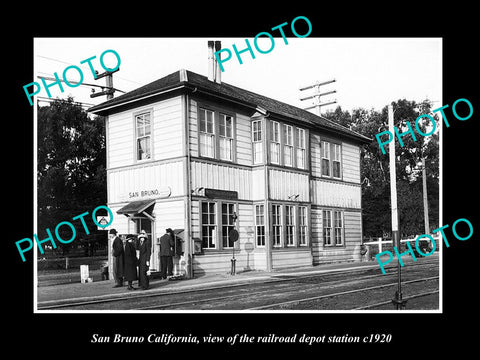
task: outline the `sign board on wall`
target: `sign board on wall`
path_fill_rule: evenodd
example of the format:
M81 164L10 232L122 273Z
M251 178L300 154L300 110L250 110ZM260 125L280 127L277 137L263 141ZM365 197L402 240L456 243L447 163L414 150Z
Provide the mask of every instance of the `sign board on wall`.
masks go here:
M150 198L166 198L170 197L171 193L171 188L168 186L162 186L164 187L160 187L151 189L137 189L130 191L124 197L129 200L136 200Z

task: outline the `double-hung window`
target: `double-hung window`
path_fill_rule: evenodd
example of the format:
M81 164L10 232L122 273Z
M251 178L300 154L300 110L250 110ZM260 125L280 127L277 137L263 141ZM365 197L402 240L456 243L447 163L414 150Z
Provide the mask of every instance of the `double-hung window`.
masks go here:
M262 204L258 204L260 205L255 205L255 229L256 245L259 247L264 247L265 245L265 222L264 205Z
M293 166L293 127L290 125L285 125L284 128L284 137L285 141L284 150L284 165L287 166Z
M271 140L270 147L271 163L278 164L280 164L280 125L277 121L273 121L269 124L271 124L270 139Z
M200 108L199 110L200 142L200 155L207 157L215 157L215 133L214 112L210 110Z
M321 157L322 165L321 163L322 172L322 176L330 176L330 143L322 140L321 145Z
M211 249L216 247L216 202L202 202L202 244L203 248L207 249Z
M334 219L333 223L334 227L334 234L335 246L339 246L343 245L343 213L340 211L333 211Z
M332 144L332 174L334 178L341 178L341 145L337 144Z
M299 245L302 246L306 246L307 244L307 234L308 228L307 211L307 207L303 206L299 206L298 209L299 215L298 213L299 225Z
M344 242L344 231L343 212L336 210L323 210L323 226L324 246L343 246Z
M135 116L136 132L136 146L137 160L145 160L151 158L151 142L152 144L151 135L151 116L150 112L146 112Z
M220 114L219 123L219 137L220 159L225 160L232 161L233 159L233 127L233 119L231 115Z
M305 169L306 167L305 162L306 164L306 148L305 131L304 129L296 128L297 147L296 150L297 154L296 155L297 167L301 169Z
M235 211L235 203L222 203L222 242L223 248L231 248L234 246L234 242L230 239L229 235L230 231L234 229L233 215Z
M294 206L289 205L285 205L285 218L286 232L285 236L286 238L286 245L289 246L294 246L295 244L295 210Z
M321 170L322 176L331 177L335 178L340 179L342 175L341 174L341 144L331 143L326 141L322 141L321 144Z
M272 232L273 246L276 247L280 247L281 245L281 232L282 228L281 215L281 205L273 204L272 207Z
M263 163L263 143L262 126L262 122L261 120L257 120L252 122L252 131L253 153L253 160L254 164L258 164Z

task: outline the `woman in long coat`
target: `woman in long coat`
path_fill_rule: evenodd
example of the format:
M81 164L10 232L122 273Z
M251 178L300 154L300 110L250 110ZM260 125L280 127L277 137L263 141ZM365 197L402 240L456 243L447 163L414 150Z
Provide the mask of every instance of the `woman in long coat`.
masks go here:
M149 264L151 253L151 243L147 236L145 231L143 229L138 237L139 241L138 249L139 247L139 285L143 290L147 290L149 287L149 278L147 273L149 268L150 262Z
M115 282L115 287L119 287L123 286L124 266L124 248L122 240L117 236L117 232L114 228L109 231L109 236L112 241L112 271Z
M127 282L128 280L128 285L127 290L134 290L132 285L133 281L138 279L137 274L137 268L138 260L136 256L136 250L134 242L134 238L132 234L132 236L128 236L125 245L125 256L124 277Z

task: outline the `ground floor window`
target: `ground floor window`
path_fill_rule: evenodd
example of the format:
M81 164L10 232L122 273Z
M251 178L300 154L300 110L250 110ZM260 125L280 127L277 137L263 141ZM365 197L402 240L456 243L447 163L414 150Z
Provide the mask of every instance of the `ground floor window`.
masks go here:
M278 248L284 247L307 246L308 244L308 207L306 206L286 204L271 204L271 219L270 217L272 246Z
M216 250L226 249L234 247L234 243L229 236L230 232L235 228L236 214L237 203L218 201L202 201L201 204L200 224L202 244L203 249L218 249Z
M323 238L325 246L343 246L344 242L344 232L343 211L333 210L323 210Z
M234 246L234 242L230 239L229 235L230 231L234 229L234 222L235 204L231 203L222 203L222 220L221 218L222 224L222 244L223 248L231 248Z
M255 205L255 231L256 245L259 247L264 247L265 245L265 222L264 205L262 204L258 204L260 205Z
M281 205L273 204L272 207L272 220L271 218L272 226L272 242L274 247L279 247L282 245L281 236L282 231L281 210Z
M202 245L204 249L216 248L216 207L214 202L202 202L202 218L201 216L202 224L201 226L202 230Z

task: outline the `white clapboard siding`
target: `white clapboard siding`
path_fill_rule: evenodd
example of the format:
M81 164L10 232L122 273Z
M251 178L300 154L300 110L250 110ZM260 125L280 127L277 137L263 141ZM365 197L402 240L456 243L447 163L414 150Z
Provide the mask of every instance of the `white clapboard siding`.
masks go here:
M316 179L311 179L311 198L312 204L323 206L339 207L361 209L361 188L359 185Z
M252 171L252 200L256 201L259 200L264 200L265 198L265 171L264 167L260 167L262 168L254 168Z
M160 101L145 107L125 111L109 115L108 124L108 164L109 168L114 168L122 166L132 165L136 163L136 151L135 136L136 132L134 115L146 111L152 111L152 140L153 160L161 160L178 157L182 155L184 145L182 139L182 123L183 119L182 115L181 96Z
M287 268L291 267L312 266L313 262L312 254L310 248L294 248L288 249L276 250L272 251L272 268L275 269Z
M251 127L251 122L250 117L236 113L236 158L238 163L244 165L252 165L252 150Z
M323 236L322 209L312 208L312 219L311 223L312 229L312 237L311 241L312 247L313 264L318 264L339 262L352 261L358 261L359 250L361 243L361 213L357 211L344 211L344 236L345 246L339 247L323 247Z
M185 195L184 178L184 160L179 161L162 163L158 162L148 163L136 166L111 170L108 171L108 202L111 203L140 200L142 197L131 197L129 193L153 190L160 190L165 187L170 187L171 191L170 197Z
M358 145L342 142L342 147L341 151L342 155L342 180L347 182L360 183L360 149ZM311 173L313 177L322 177L321 170L321 153L320 148L321 140L321 136L317 134L311 133L310 138L310 155Z
M194 99L190 99L189 108L189 141L190 155L198 158L199 153L198 132L197 108L197 103Z
M192 161L191 165L192 187L194 189L200 187L234 191L238 191L238 198L244 200L252 200L252 178L250 169L233 167L220 164L197 161Z
M269 184L270 198L274 200L293 200L288 198L290 195L299 195L296 199L296 201L307 202L310 200L309 187L310 189L309 180L309 176L303 173L299 173L275 169L269 169Z
M343 142L342 145L342 160L343 180L349 182L360 183L360 149L358 146Z
M184 144L182 140L183 122L181 99L182 97L178 96L173 98L159 102L154 104L154 114L153 127L154 131L153 136L153 148L154 154L153 156L155 160L163 160L182 156L183 152Z

